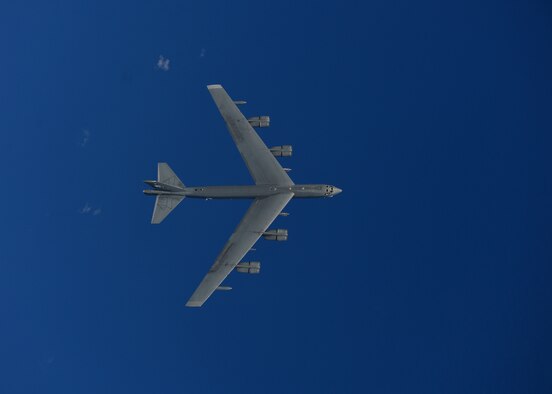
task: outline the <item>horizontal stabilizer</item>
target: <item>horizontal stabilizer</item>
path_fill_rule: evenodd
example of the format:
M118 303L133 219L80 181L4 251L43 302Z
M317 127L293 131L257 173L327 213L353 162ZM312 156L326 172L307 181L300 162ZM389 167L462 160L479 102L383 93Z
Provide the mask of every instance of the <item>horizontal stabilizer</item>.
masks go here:
M161 223L174 208L185 198L184 196L162 195L157 195L154 209L151 224L157 224Z
M186 187L185 186L175 173L172 170L167 163L158 163L158 178L157 180L161 183L182 188Z

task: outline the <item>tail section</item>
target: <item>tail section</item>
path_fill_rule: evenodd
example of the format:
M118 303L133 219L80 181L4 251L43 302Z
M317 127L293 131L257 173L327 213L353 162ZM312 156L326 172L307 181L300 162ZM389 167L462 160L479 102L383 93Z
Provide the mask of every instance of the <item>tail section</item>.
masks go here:
M158 174L157 181L144 181L155 189L143 191L147 194L156 194L156 199L151 222L153 224L160 224L169 214L186 196L176 194L182 190L185 186L183 183L172 170L167 163L158 163Z
M182 182L172 170L167 163L158 163L158 178L157 180L161 183L182 188L186 187Z
M162 222L168 215L185 197L183 196L157 195L151 223L154 224L158 224Z

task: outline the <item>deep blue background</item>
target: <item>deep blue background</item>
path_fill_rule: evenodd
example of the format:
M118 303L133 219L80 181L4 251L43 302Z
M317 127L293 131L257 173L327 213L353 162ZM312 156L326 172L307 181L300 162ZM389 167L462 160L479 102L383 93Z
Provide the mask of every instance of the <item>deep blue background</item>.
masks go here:
M340 393L552 393L552 206L552 117L552 8L547 1L377 1L364 2L154 1L116 3L109 1L3 2L0 6L0 154L2 209L0 219L0 393ZM291 230L288 243L260 242L250 257L264 262L260 276L231 275L226 281L235 291L213 296L201 310L183 307L245 211L249 202L187 200L160 226L149 225L154 200L143 195L141 180L155 178L157 161L167 161L186 184L244 184L252 182L204 85L221 82L235 99L246 99L245 115L271 115L273 126L260 132L268 145L293 144L295 156L285 161L295 182L336 184L345 191L336 198L293 202L275 225ZM155 68L160 54L171 60L169 72Z

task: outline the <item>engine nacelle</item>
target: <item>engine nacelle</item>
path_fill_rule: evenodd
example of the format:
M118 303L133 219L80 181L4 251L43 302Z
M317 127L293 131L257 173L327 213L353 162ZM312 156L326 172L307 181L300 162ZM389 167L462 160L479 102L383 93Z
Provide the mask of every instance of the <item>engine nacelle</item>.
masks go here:
M270 117L268 116L256 116L258 117L254 117L248 118L248 121L252 127L269 127L270 123Z
M252 274L256 274L260 273L260 262L256 261L252 262L242 262L238 264L237 264L236 268L237 272L244 273Z
M286 229L272 229L274 230L269 230L263 233L263 237L267 240L276 241L287 241L288 239L288 230Z
M293 149L291 145L284 145L282 146L275 146L270 148L271 153L276 157L288 157L292 156Z

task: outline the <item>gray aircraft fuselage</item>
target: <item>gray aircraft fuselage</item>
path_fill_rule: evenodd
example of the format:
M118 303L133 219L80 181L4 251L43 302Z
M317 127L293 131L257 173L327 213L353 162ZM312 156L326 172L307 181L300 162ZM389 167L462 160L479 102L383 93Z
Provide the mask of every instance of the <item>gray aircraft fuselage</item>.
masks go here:
M219 199L254 199L260 197L265 197L290 191L294 193L294 198L306 198L329 197L339 194L342 190L334 186L319 184L301 184L288 186L268 185L227 186L203 186L187 187L181 188L151 180L153 181L143 181L155 189L144 190L144 194L155 195L167 195L184 196L188 198Z

